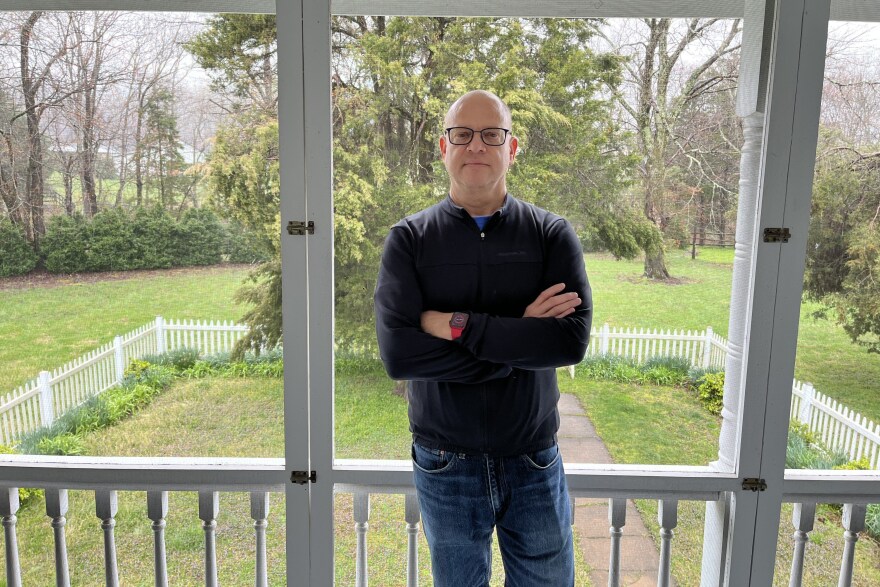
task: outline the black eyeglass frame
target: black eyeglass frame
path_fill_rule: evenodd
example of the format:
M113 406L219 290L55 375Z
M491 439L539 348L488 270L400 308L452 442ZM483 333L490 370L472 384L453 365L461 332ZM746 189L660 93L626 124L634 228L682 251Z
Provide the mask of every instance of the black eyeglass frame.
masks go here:
M499 127L489 127L478 131L468 127L457 126L444 129L447 138L451 144L458 146L465 146L470 144L474 139L478 132L484 144L488 146L499 147L504 145L512 129L508 129ZM463 129L471 131L471 139L464 143L459 143L453 142L450 132L455 129ZM490 143L485 140L483 133L492 130L497 131L499 130L504 131L504 136L502 142L498 143Z

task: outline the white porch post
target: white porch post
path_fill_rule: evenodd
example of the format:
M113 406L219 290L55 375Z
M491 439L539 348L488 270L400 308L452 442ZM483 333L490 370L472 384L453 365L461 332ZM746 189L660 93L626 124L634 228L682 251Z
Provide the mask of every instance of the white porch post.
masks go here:
M744 144L741 152L739 194L728 335L728 347L718 459L712 466L723 471L733 471L737 468L738 439L744 368L744 352L747 328L749 323L747 311L751 294L752 254L753 250L764 122L764 108L770 57L769 44L772 37L774 13L772 0L747 0L743 25L743 43L738 94L738 114L743 117ZM701 587L712 587L727 584L731 569L726 567L736 509L734 496L729 496L717 502L706 502Z
M803 248L806 242L826 31L829 7L829 0L746 1L737 113L743 117L745 140L742 154L740 192L735 253L723 417L716 468L744 478L764 479L762 491L736 490L730 494L729 507L707 503L702 586L760 586L772 584L784 471L786 425L788 421L803 270ZM788 243L762 242L761 227L787 227L793 235ZM719 578L712 569L723 569Z

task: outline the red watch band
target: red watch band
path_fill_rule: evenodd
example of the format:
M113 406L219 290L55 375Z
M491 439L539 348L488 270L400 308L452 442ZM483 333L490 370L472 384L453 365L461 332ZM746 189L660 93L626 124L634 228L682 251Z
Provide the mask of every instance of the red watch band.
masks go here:
M469 319L469 314L461 312L453 312L452 316L449 322L451 334L451 339L455 340L461 337Z

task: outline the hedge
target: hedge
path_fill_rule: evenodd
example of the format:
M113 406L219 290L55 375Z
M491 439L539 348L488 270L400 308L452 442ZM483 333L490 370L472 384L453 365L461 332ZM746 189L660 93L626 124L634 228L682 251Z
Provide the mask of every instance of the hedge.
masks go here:
M4 277L24 274L30 272L37 265L37 257L21 229L6 219L0 219L0 277Z
M69 273L129 270L211 265L223 262L260 262L269 259L269 250L261 246L258 239L238 225L226 226L211 210L193 209L186 211L178 221L162 208L140 208L131 213L118 208L101 210L89 221L79 215L54 217L47 223L47 233L42 242L42 253L45 268L52 273Z

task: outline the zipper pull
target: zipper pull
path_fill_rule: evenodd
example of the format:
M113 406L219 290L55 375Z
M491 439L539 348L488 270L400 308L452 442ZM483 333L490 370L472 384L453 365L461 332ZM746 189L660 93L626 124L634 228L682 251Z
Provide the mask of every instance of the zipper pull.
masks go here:
M481 240L485 240L485 233L483 232L480 233L481 239Z

